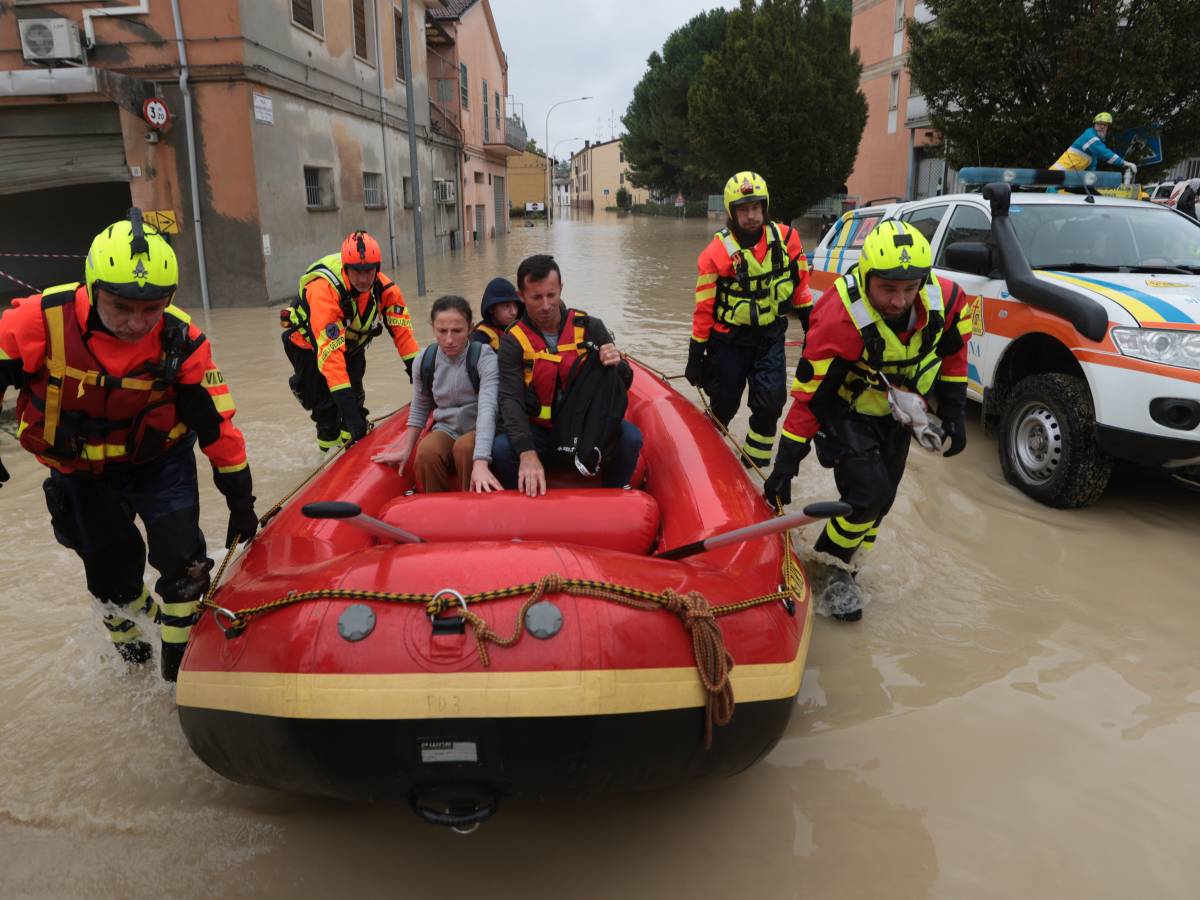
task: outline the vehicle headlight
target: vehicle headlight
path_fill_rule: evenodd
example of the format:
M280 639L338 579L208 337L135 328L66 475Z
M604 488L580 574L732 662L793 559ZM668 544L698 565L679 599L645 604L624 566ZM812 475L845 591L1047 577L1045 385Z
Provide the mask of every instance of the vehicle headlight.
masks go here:
M1115 344L1123 355L1161 364L1200 370L1200 332L1193 331L1118 327L1114 327L1111 333Z

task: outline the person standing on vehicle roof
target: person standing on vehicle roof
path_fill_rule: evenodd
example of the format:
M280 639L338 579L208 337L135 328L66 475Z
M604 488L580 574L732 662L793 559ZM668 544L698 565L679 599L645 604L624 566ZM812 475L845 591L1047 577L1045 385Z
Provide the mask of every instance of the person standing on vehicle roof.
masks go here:
M469 336L472 341L488 344L494 351L498 351L501 337L504 332L524 311L524 306L511 282L501 276L491 280L485 288L480 309L481 319Z
M853 507L850 515L830 518L814 548L849 564L859 549L873 546L881 522L891 507L904 471L912 433L893 416L886 385L936 400L948 458L961 452L966 446L965 416L968 340L971 333L971 316L963 290L954 282L931 274L931 246L912 224L885 219L866 237L858 264L836 281L816 303L793 385L793 403L783 427L783 438L763 494L771 505L791 503L790 483L815 440L820 464L833 469L841 500ZM862 617L862 602L850 570L819 563L812 570L831 613L840 620L855 621Z
M699 256L692 333L685 376L690 383L707 391L714 416L724 427L735 416L748 383L750 423L742 449L744 465L770 463L778 423L787 395L787 371L785 355L786 312L793 311L806 328L812 307L808 263L797 231L789 226L770 220L769 192L762 176L745 170L731 177L724 188L724 203L728 218L726 227L717 233Z
M381 272L381 248L374 238L360 229L345 237L340 254L330 254L311 264L299 281L298 297L281 312L283 346L294 371L288 386L316 425L318 445L322 451L353 443L365 435L368 429L363 384L366 346L386 327L404 363L411 384L413 361L419 349L411 328L411 318L399 286Z
M1092 127L1085 130L1059 158L1050 168L1054 170L1073 171L1089 171L1096 170L1099 163L1128 169L1132 177L1136 177L1137 165L1128 161L1107 147L1105 142L1112 123L1112 115L1108 112L1100 112L1095 116Z
M160 625L162 678L174 682L213 567L200 527L195 443L212 463L214 481L230 508L226 545L253 537L258 527L244 437L232 422L235 404L204 334L171 302L178 283L178 260L164 237L143 224L141 210L133 209L129 218L111 225L94 238L85 261L85 284L63 284L15 301L0 320L0 399L9 386L20 388L16 408L18 442L51 471L43 486L56 540L82 558L88 590L97 599L105 626L118 654L131 665L149 662L153 650L130 615L146 614ZM150 563L159 573L156 604L143 583L148 542ZM146 543L134 523L137 515L145 527ZM0 483L9 476L0 464Z

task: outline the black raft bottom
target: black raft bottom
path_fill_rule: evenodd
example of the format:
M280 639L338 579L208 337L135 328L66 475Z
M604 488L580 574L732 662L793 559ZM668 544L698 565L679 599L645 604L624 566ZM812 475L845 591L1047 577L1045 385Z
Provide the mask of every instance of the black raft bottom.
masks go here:
M793 697L778 700L738 704L731 723L714 729L711 749L703 748L703 710L695 709L598 716L527 718L401 720L319 720L282 718L180 706L180 723L193 750L211 769L236 782L291 792L373 803L405 803L417 791L441 784L476 784L501 797L575 797L662 787L702 777L732 775L750 766L773 748L785 730L794 705Z

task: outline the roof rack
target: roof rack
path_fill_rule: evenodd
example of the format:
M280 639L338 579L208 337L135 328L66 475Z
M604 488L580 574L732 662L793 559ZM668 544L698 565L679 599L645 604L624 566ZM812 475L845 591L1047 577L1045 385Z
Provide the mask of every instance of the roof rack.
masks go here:
M1122 174L1118 172L1084 171L1070 171L1046 169L985 167L967 167L958 172L958 183L966 192L979 191L986 183L1003 182L1016 188L1033 189L1057 188L1080 190L1090 193L1101 188L1120 188L1122 184Z

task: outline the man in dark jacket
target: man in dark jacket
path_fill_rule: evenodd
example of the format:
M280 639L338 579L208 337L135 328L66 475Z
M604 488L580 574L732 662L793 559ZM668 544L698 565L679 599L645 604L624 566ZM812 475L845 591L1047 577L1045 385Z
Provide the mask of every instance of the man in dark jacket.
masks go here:
M493 469L505 488L515 488L532 497L546 493L546 466L555 462L552 435L554 415L584 359L594 352L603 366L616 367L626 388L632 382L632 373L602 321L579 310L567 308L561 300L562 282L559 266L550 255L536 255L523 260L517 271L517 291L525 307L521 316L501 338L499 354L501 431L493 443ZM641 432L630 422L622 419L619 436L609 458L601 461L601 484L606 487L622 487L630 482L642 444Z

